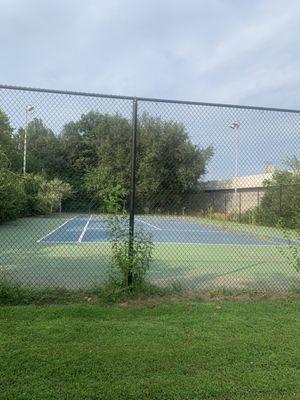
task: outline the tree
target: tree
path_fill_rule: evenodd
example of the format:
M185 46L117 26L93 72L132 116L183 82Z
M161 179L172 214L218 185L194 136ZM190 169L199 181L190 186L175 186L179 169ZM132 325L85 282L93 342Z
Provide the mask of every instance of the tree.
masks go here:
M261 203L260 212L260 219L263 224L272 225L276 225L280 222L285 228L300 228L300 222L300 159L294 156L286 160L286 169L281 171L276 171L271 180L265 183L266 191Z
M10 169L17 171L21 164L21 155L18 149L17 145L17 141L13 134L13 130L10 125L8 116L4 112L0 110L0 148L3 154L5 154L8 160L10 165Z
M90 170L85 176L85 186L88 193L95 199L97 199L98 208L106 211L110 213L117 212L122 208L122 204L125 198L126 190L117 180L118 179L111 174L111 168L105 167L97 167Z
M183 207L185 198L188 194L196 189L201 176L205 174L207 163L213 155L213 150L211 146L206 149L201 149L192 143L184 126L175 122L169 121L164 121L159 118L154 118L144 113L141 119L139 126L138 155L138 171L137 188L138 204L140 209L145 207L151 209L159 208L163 210L175 210Z
M118 114L114 115L101 114L95 111L91 111L81 117L79 121L75 122L71 122L64 127L60 139L61 146L64 154L64 166L62 169L62 176L70 182L76 191L73 199L80 208L88 208L94 205L96 200L98 206L105 207L109 194L116 195L115 190L123 192L129 190L130 174L130 159L131 127L129 121Z
M25 186L33 196L31 205L27 204L32 213L36 203L35 193L40 191L41 175L46 179L56 178L68 182L74 188L72 199L78 209L88 209L96 198L98 205L107 209L108 200L114 198L117 206L128 207L129 201L131 170L131 121L119 114L111 115L92 111L65 125L60 135L56 136L53 131L45 126L42 120L36 118L27 125L27 172L37 174L37 177L29 177L25 182ZM205 172L206 165L213 153L212 148L202 149L192 143L184 126L172 121L167 121L144 114L138 125L137 156L137 207L140 211L160 209L165 210L178 210L184 206L186 196L192 191L197 190L198 181ZM6 142L12 137L7 118L2 117L6 132ZM24 131L22 127L18 134L19 148L22 148L24 140ZM69 209L72 209L71 199L67 202Z
M4 149L0 147L0 171L7 170L9 170L11 166L11 163L8 157L4 151Z
M41 188L41 195L43 198L49 209L50 213L57 211L61 211L62 200L66 198L71 196L72 190L70 184L64 182L56 178L48 182L47 182L45 186Z
M64 172L70 177L81 176L92 168L100 166L113 166L118 168L117 172L124 171L125 164L130 165L130 137L131 131L130 124L127 119L117 114L115 115L101 114L95 111L91 111L81 117L78 122L71 122L64 127L60 139L64 154L65 162Z
M7 153L10 149L12 145L12 128L10 127L9 120L7 116L4 112L0 110L0 145L3 150Z
M163 210L173 210L182 208L187 194L196 189L198 181L205 172L206 165L213 153L212 148L200 149L191 142L183 125L170 121L163 121L159 118L152 118L144 114L138 127L137 168L137 206L141 211L159 208ZM68 126L68 132L65 137L71 137L75 143L78 138L78 130L84 129L80 139L82 151L80 162L76 165L83 175L87 172L84 179L84 187L92 196L96 196L103 205L111 194L115 197L118 192L119 198L118 202L122 202L128 205L130 189L131 139L131 128L129 122L119 115L111 116L98 114L93 112L81 118L76 128L76 132L73 124ZM73 150L77 147L73 144Z
M52 130L46 127L41 119L36 118L28 124L27 129L27 172L32 173L43 174L46 176L51 177L59 176L62 165L63 156L60 150L59 141L57 137ZM23 149L24 143L24 136L25 132L23 128L21 128L18 133L19 147Z
M26 174L26 176L24 179L24 188L26 195L26 204L24 208L24 215L48 214L56 211L60 211L61 207L62 200L72 195L71 185L67 184L56 178L48 182L43 176L39 175L30 174Z
M24 203L25 197L23 190L22 183L20 177L9 169L10 165L10 161L2 149L0 147L0 222L16 218L21 214L21 209Z

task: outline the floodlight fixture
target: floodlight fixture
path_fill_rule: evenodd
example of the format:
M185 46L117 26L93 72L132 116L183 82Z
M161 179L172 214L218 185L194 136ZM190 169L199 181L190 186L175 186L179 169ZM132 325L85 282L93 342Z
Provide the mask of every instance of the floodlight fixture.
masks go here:
M238 129L240 127L240 123L237 119L237 121L233 121L230 126L231 129Z
M33 111L34 110L34 106L30 105L29 104L26 108L26 112L28 113Z

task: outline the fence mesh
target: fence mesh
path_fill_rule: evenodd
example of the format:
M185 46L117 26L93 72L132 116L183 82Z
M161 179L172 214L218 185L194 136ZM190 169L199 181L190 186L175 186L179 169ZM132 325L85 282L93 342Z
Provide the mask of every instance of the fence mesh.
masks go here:
M110 279L113 262L112 240L109 235L107 221L117 209L127 221L129 239L133 230L145 232L153 243L153 252L145 280L157 286L190 289L251 289L288 290L299 286L300 242L300 111L147 99L0 86L0 280L14 280L27 287L86 288L105 285Z

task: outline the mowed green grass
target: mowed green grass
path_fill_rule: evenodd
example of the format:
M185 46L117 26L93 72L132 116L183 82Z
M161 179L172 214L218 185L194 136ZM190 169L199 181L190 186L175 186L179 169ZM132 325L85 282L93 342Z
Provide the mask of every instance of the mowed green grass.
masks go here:
M300 398L300 379L299 300L278 300L247 303L238 302L204 303L196 301L166 303L154 306L127 307L115 306L102 306L95 304L77 304L61 306L30 306L0 307L0 376L1 400L53 400L57 399L88 400L102 399L109 400L125 399L232 400L295 400Z
M280 289L285 290L299 286L299 275L280 252L276 246L242 246L224 245L174 244L155 243L153 262L148 277L152 282L161 286L174 286L183 288L216 289L236 289L253 288ZM70 218L69 216L64 218L26 218L0 225L0 275L6 277L13 277L27 286L46 287L44 286L75 288L104 284L108 278L110 255L110 247L108 243L57 244L37 243L37 240L44 236ZM271 230L241 226L234 224L225 226L221 223L220 228L235 230L249 230L259 235L270 234ZM205 223L213 224L218 227L219 222L210 222L205 219Z

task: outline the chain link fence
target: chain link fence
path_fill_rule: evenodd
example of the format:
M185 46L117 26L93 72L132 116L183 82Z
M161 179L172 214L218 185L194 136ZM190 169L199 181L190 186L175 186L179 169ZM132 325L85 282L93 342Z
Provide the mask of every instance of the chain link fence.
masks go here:
M48 287L85 288L104 285L109 281L112 264L112 245L108 235L106 222L114 207L128 217L128 236L134 238L133 231L142 229L150 236L154 246L146 281L158 286L198 290L245 289L288 290L299 287L300 167L300 111L126 97L2 86L0 90L0 280L14 280L27 287L42 288Z

